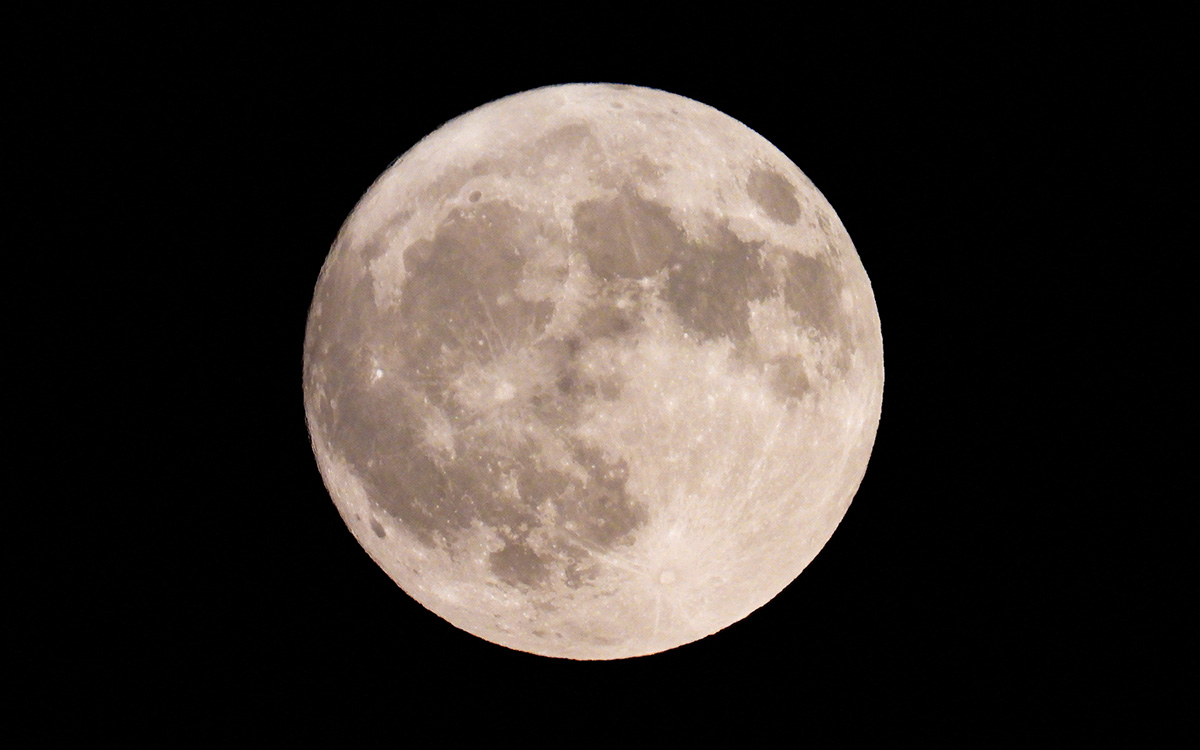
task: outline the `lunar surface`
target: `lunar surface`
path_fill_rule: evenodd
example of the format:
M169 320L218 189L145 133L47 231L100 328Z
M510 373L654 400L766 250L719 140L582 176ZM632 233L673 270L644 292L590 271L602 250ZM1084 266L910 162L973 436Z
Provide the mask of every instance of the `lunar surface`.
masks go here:
M613 85L567 85L534 90L492 102L446 124L403 155L369 189L342 228L317 281L304 348L305 408L316 460L336 506L360 544L405 592L452 624L498 645L557 658L610 659L652 654L705 637L747 616L793 581L831 537L864 476L880 415L883 381L881 328L870 284L848 234L828 202L788 158L748 127L706 105L658 90Z

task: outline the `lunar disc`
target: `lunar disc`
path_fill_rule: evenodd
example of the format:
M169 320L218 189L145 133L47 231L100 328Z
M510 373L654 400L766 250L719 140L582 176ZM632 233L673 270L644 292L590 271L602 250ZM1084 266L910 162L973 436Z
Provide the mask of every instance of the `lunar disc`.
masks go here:
M787 157L747 126L697 101L652 89L610 85L564 85L528 91L487 104L444 125L408 151L372 185L344 224L321 271L308 320L304 353L305 409L315 455L333 501L358 542L403 590L446 621L491 642L530 653L574 659L614 659L660 652L713 634L761 607L797 577L825 544L844 515L864 475L880 416L883 382L881 327L869 280L847 232L827 201Z

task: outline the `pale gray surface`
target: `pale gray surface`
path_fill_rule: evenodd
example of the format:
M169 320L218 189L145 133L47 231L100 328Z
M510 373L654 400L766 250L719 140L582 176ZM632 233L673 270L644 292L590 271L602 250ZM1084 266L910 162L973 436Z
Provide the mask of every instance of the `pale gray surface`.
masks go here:
M350 529L378 563L421 604L467 631L515 649L570 658L618 658L662 651L717 631L766 603L799 574L834 532L862 478L879 420L883 375L879 321L868 279L846 232L826 200L785 156L748 128L703 104L652 89L575 84L536 90L490 103L443 126L395 163L366 194L340 233L317 284L305 345L306 410L321 473Z

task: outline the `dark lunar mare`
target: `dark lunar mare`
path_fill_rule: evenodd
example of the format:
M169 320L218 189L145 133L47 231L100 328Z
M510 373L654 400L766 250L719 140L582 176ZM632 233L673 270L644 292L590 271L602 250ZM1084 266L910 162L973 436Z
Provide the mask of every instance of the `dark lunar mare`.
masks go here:
M767 362L755 349L750 327L750 304L778 294L805 325L850 347L849 322L837 304L841 281L829 258L789 254L781 272L764 262L764 243L741 241L724 222L715 220L707 244L691 242L663 206L642 198L628 185L613 197L581 202L574 210L576 240L570 251L581 253L600 284L600 292L580 314L577 331L565 338L542 336L555 311L553 302L526 300L517 292L535 252L536 223L511 205L472 194L468 207L453 209L431 239L416 241L403 251L407 276L399 307L377 308L369 272L352 283L345 268L332 269L317 301L339 315L320 314L312 344L322 362L326 397L316 407L331 443L362 480L374 504L429 546L451 542L477 522L495 530L504 546L489 556L489 566L508 585L537 587L558 575L570 586L581 586L596 574L592 551L608 551L628 542L649 517L648 510L627 493L628 465L567 436L585 399L617 399L622 387L620 375L604 379L579 366L583 349L599 339L633 347L644 331L644 299L638 281L660 277L662 300L698 342L729 338L742 366L770 368L770 382L782 399L799 399L811 388L798 357L781 357ZM534 350L556 374L548 385L525 395L512 408L544 424L582 473L544 465L545 448L532 437L516 444L497 435L482 417L454 399L451 383L468 368L481 368L507 352ZM775 220L793 224L801 215L790 184L772 172L755 171L747 180L751 196ZM453 452L439 451L423 443L424 426L437 414L452 424ZM393 359L381 374L376 372L378 352L391 352ZM556 134L564 142L584 139L577 129ZM363 250L375 258L380 252L376 237Z
M796 190L783 175L764 169L758 169L751 171L747 181L747 193L764 211L770 217L776 221L789 225L795 225L801 215L801 208L796 198Z
M750 305L781 292L785 303L803 325L837 343L836 367L845 372L854 344L849 316L838 306L842 285L831 245L826 254L813 258L739 239L724 220L713 220L708 243L693 243L670 217L668 208L640 197L634 188L625 186L613 198L588 200L577 205L574 215L579 247L594 274L610 289L615 285L665 272L663 298L684 328L702 342L725 338L733 344L735 355L743 367L767 370L771 387L784 401L801 399L811 388L804 364L798 356L765 357L753 343L750 322ZM748 179L750 194L770 216L784 223L795 223L801 215L794 188L780 174L756 169ZM764 251L784 253L787 259L781 273L764 264ZM618 308L603 299L588 311L593 317Z
M524 300L517 292L533 247L530 222L511 206L500 202L478 202L468 208L453 210L432 239L416 241L403 252L408 275L398 309L375 307L369 273L353 285L325 284L324 306L342 315L320 315L312 346L324 353L325 396L316 409L332 444L360 478L374 504L429 546L452 542L477 521L497 531L504 545L488 559L498 578L511 585L540 585L557 572L569 586L579 586L595 574L588 550L606 550L625 541L649 516L627 493L628 466L576 441L567 441L567 451L584 476L543 465L544 448L530 441L515 444L499 438L483 419L455 400L450 385L466 369L483 367L504 353L537 346L560 373L549 386L513 408L525 408L561 436L578 415L571 407L584 394L617 395L619 384L595 380L575 366L582 340L539 339L555 308L551 302ZM634 326L628 315L602 306L585 314L583 336L622 335ZM423 442L424 426L437 411L453 425L453 455L433 449ZM380 374L372 354L400 352L401 363L391 362ZM552 516L563 532L547 533L542 520Z

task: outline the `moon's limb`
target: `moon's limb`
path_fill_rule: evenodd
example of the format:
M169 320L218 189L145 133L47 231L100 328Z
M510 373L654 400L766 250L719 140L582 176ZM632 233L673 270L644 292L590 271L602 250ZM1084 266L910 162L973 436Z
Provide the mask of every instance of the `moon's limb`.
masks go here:
M737 121L694 101L644 88L577 85L541 89L494 102L449 123L416 146L379 179L347 220L317 283L305 346L306 409L316 457L335 502L357 539L403 589L447 621L491 641L533 653L572 658L616 658L651 653L696 640L740 619L769 600L798 575L830 537L863 477L879 417L883 374L879 320L869 282L845 230L824 198L785 156Z

